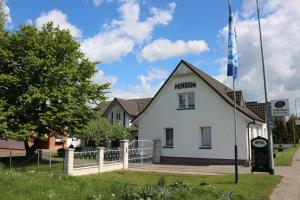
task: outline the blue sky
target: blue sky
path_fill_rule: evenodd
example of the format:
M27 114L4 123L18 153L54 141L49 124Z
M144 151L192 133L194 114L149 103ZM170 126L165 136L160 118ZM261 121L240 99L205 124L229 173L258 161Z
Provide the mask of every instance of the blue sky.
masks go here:
M227 35L226 30L228 19L228 9L227 0L73 0L7 0L6 3L11 19L7 27L15 31L19 24L33 24L39 28L49 20L63 28L69 29L74 38L82 43L82 51L93 61L103 61L98 67L99 71L94 80L100 83L108 81L113 82L110 97L116 96L125 98L144 97L152 96L180 60L184 59L226 84L230 85L230 81L226 76L226 57L227 51L225 43ZM294 45L299 39L300 25L299 21L300 5L298 0L283 1L260 0L261 4L263 32L267 67L270 94L271 98L287 98L292 99L300 93L300 88L294 85L300 85L299 79L295 76L299 71L300 61L297 57L300 48ZM254 0L232 0L236 18L238 41L239 67L240 71L237 83L238 88L244 90L245 98L249 100L263 100L261 87L262 81L257 27ZM281 50L285 54L279 54Z

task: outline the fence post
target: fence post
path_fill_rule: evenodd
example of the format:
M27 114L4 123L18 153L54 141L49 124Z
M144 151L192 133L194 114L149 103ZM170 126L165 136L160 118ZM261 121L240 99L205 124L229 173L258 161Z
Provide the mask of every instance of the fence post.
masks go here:
M74 149L72 148L68 148L68 150L67 148L65 152L64 167L64 173L68 175L72 175L73 171L74 163Z
M120 146L122 154L123 166L123 170L128 169L128 140L120 140Z
M105 147L97 147L98 155L98 161L99 173L103 172L104 162L104 153Z
M161 149L161 144L160 140L153 140L153 163L160 163Z

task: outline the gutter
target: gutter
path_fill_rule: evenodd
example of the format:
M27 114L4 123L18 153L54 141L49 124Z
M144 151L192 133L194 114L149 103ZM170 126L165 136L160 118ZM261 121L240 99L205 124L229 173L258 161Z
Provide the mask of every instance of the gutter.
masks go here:
M255 125L256 124L255 120L251 122L250 121L247 125L248 135L248 158L250 163L250 154L251 156L250 148L250 144L251 146L250 141L250 125Z

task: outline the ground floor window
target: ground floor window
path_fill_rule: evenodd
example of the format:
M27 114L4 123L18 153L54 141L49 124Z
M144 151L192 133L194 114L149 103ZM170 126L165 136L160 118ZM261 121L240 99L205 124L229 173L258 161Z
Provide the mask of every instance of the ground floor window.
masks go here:
M200 130L200 148L211 148L212 144L211 131L211 127L201 127Z
M173 128L166 128L165 130L166 142L165 147L171 147L172 149L174 141L173 138Z

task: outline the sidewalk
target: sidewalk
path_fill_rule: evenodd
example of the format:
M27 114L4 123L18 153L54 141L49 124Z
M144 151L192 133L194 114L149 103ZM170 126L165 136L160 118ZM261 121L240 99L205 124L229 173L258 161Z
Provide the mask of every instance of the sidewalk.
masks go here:
M293 157L293 162L291 167L276 167L275 170L275 174L283 176L281 182L278 186L274 191L271 197L271 200L299 200L300 198L300 147L296 152L294 158Z
M199 166L179 165L159 164L147 164L149 165L144 165L136 167L130 168L128 170L136 171L151 172L173 173L184 174L192 174L211 175L219 175L230 174L234 173L234 166L230 165L219 165ZM250 167L247 167L239 166L239 173L242 174L246 174L251 173L250 171Z

